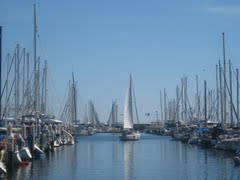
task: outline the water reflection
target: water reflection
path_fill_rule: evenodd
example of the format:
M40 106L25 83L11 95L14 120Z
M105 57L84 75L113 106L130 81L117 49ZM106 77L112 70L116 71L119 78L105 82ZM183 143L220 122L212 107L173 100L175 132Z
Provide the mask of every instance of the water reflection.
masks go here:
M197 146L192 146L175 141L171 141L172 138L156 136L144 135L141 141L133 142L121 142L116 135L106 134L98 134L88 137L82 137L76 145L72 146L62 146L47 154L43 160L33 160L29 166L18 167L13 171L7 175L6 179L44 179L48 180L71 179L81 179L94 180L98 179L131 180L159 179L170 180L174 179L181 180L190 180L195 179L204 180L227 179L240 180L240 168L234 166L232 159L233 154L221 151L210 149L203 149Z
M134 166L134 148L133 150L134 146L134 142L132 141L125 141L127 142L123 142L124 162L124 178L125 180L129 180L133 178Z

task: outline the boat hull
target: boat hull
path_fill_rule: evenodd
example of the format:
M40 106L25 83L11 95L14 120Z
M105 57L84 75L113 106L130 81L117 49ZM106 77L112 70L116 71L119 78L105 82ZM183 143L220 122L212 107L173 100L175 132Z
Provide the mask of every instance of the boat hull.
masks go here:
M140 133L136 132L131 132L133 133L122 133L119 137L120 140L123 141L135 141L140 139Z
M32 159L32 156L30 151L28 147L24 147L20 150L19 154L20 153L21 160L28 160Z

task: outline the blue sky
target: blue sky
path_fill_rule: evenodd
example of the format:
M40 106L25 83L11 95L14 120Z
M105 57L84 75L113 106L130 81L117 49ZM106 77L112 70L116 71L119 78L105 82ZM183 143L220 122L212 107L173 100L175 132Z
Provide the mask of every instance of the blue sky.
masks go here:
M28 0L24 1L13 0L7 1L1 0L0 5L0 23L3 27L3 59L7 52L12 53L17 43L26 48L31 54L33 50L33 3L37 4L38 30L39 34L38 45L39 56L43 59L47 59L51 77L54 82L55 89L49 87L49 91L53 108L57 114L66 90L68 82L71 78L71 73L74 72L78 87L80 116L83 114L83 105L93 99L101 121L106 122L109 115L112 100L117 98L120 114L123 110L123 104L130 72L132 76L140 118L140 122L149 121L144 115L147 111L152 114L159 109L160 100L159 93L166 87L168 99L175 98L175 87L180 84L181 79L184 75L188 77L189 95L192 99L191 92L195 92L195 75L199 76L200 89L203 90L203 81L207 80L209 89L215 88L215 66L222 57L222 31L226 36L226 58L231 59L234 67L239 67L240 48L240 3L236 1L209 1L205 0L201 1L185 0L181 1L175 0L171 1L155 0L95 0L49 1L45 0L39 1ZM150 118L154 118L153 114Z

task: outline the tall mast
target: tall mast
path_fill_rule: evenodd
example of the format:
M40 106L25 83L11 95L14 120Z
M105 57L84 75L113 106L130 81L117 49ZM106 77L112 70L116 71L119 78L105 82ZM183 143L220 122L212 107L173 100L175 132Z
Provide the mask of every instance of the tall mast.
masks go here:
M17 53L15 55L15 118L17 119L19 115L19 47L20 49L19 44L17 44Z
M176 90L176 109L175 107L176 111L176 120L179 121L179 88L177 85Z
M76 92L75 85L74 76L72 72L73 86L72 88L73 92L73 102L74 108L73 106L74 110L73 108L74 115L74 119L75 123L74 121L75 125L77 120L77 116L76 101Z
M40 57L38 57L37 62L37 81L36 79L37 83L36 82L37 86L36 84L37 87L37 111L41 110L40 109Z
M225 52L225 39L224 32L222 33L223 41L223 54L224 68L224 72L223 77L224 75L224 81L223 94L224 98L223 96L223 102L224 100L223 105L223 113L224 111L223 124L225 125L227 117L226 108L226 85L227 87L226 80L226 67Z
M26 93L25 79L26 72L25 72L26 58L26 50L24 47L23 52L23 72L22 76L23 74L22 85L22 94L23 106L24 108L26 104L25 103L25 91Z
M217 102L217 106L216 110L217 122L219 122L219 92L218 77L218 65L216 65L216 94L217 98L216 96L217 100L216 98Z
M231 62L229 59L229 70L230 84L230 120L231 128L233 125L233 108L232 93L232 77L231 66Z
M6 91L5 106L5 111L6 113L3 114L4 117L4 114L6 114L7 117L8 115L8 85L9 79L8 81L9 77L9 65L10 59L10 55L8 52L7 57L7 67L6 82ZM5 127L7 125L5 122Z
M206 128L207 122L207 98L206 85L206 79L204 82L204 114L205 126Z
M2 26L0 26L0 120L2 120Z
M36 4L34 4L34 33L33 31L34 37L33 36L34 40L34 101L33 105L34 111L37 111L38 110L37 107L38 93L37 88L38 90L37 83L37 53L36 46L37 30L37 24L36 20L37 22L36 15Z
M221 123L223 127L224 125L224 119L223 104L223 100L222 85L222 69L221 64L219 59L219 74L220 88L220 93L219 91L220 97L220 101L221 115Z
M167 110L166 97L166 90L164 87L164 121L167 122Z
M199 122L200 120L200 108L199 95L199 86L198 82L199 84L198 79L198 75L196 75L196 81L197 95L196 94L197 98L196 96L197 106L197 118Z
M239 69L238 68L236 69L237 73L237 127L239 127Z
M181 96L181 120L184 121L184 76L181 80L181 87L182 91Z
M47 62L45 59L45 66L44 71L45 69L44 78L44 112L46 115L47 105Z
M187 77L185 77L184 82L184 116L185 114L184 120L186 124L187 122Z
M162 98L161 89L160 92L160 106L161 118L162 122L164 120L163 115L163 111Z
M26 95L27 99L26 97L27 101L26 99L27 103L26 102L27 105L27 113L29 113L30 103L30 85L29 70L29 53L26 54L27 62L27 90Z

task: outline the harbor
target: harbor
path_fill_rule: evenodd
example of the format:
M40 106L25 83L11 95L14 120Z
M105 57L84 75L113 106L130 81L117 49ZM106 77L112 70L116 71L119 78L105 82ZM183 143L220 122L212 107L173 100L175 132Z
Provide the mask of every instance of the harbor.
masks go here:
M240 145L239 66L237 46L238 35L232 35L225 24L221 32L213 28L207 39L199 32L199 37L187 28L190 24L182 21L185 25L184 31L189 30L183 36L174 28L166 26L166 32L155 18L160 18L162 13L155 6L165 5L170 9L171 4L160 2L151 4L139 3L134 12L135 4L129 3L132 8L117 6L110 3L106 5L79 1L74 4L59 3L59 7L51 8L45 2L29 4L25 2L20 7L14 6L16 17L0 7L0 17L2 11L7 20L0 18L0 178L8 180L13 179L86 179L90 180L101 179L131 180L148 179L225 179L240 179ZM199 7L192 3L192 11L185 7L180 12L192 13L198 18L207 16L217 18L210 13L223 13L228 18L233 19L222 12L216 11L200 3L204 11L196 11ZM159 27L166 35L157 34L150 36ZM182 16L178 11L170 10L175 18L180 20L177 15ZM174 30L178 36L169 35L168 29ZM64 6L70 6L72 10L65 14ZM193 39L199 42L187 45ZM150 14L146 21L145 11ZM3 3L4 7L9 7L9 3ZM18 32L15 27L23 27ZM21 26L19 22L27 24ZM125 38L130 40L122 42ZM126 29L121 29L123 24ZM151 8L156 15L152 14ZM211 23L216 22L209 19ZM162 42L167 37L167 41Z
M118 140L118 134L101 133L90 136L81 136L77 138L79 142L73 146L62 146L56 149L42 160L33 160L29 166L24 166L18 167L10 174L8 174L8 179L44 179L48 180L53 179L65 179L70 177L73 179L87 179L91 180L98 179L104 179L109 180L113 178L119 180L126 179L139 180L152 179L167 179L165 180L178 179L231 179L236 180L240 178L239 167L234 166L232 160L233 154L228 152L211 149L203 149L200 147L184 144L178 141L172 141L171 137L142 134L142 141L130 141L124 142Z

